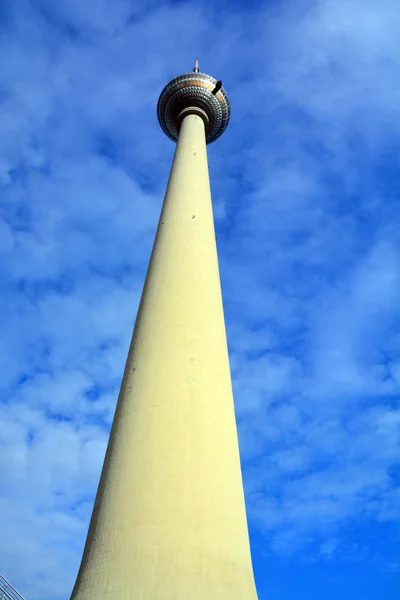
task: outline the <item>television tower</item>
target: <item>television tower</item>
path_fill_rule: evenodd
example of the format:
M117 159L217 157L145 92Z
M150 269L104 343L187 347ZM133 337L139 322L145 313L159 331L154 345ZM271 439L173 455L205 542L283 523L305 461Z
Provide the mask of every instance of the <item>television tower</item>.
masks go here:
M81 564L71 600L257 600L250 551L219 275L208 170L206 147L223 133L229 121L230 105L222 83L200 71L196 60L194 71L177 76L164 87L158 102L158 118L162 129L177 144L125 370Z

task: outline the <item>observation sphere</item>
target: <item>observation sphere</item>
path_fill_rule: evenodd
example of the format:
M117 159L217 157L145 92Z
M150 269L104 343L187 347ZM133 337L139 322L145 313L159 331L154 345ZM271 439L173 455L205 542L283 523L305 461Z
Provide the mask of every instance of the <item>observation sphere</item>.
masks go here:
M206 140L208 144L214 141L222 135L228 124L230 116L230 103L221 82L206 74L194 70L183 74L171 80L164 88L159 97L157 108L157 114L160 125L164 132L170 139L177 141L181 121L185 114L199 114L205 122ZM198 113L193 109L198 109Z

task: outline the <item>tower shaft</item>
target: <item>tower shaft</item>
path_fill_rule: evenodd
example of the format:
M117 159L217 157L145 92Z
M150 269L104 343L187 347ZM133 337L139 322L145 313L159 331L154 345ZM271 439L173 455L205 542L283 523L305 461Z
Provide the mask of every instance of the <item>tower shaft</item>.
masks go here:
M129 353L81 566L72 596L72 600L213 600L256 600L247 527L218 266L208 172L204 124L201 117L191 113L183 120Z

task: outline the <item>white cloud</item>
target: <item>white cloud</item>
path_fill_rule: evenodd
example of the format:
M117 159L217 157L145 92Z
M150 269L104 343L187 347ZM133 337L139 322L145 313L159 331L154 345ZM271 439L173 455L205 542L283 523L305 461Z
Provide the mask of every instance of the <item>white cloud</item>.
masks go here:
M399 386L399 338L395 328L400 285L394 209L396 198L392 151L399 120L395 68L400 26L394 3L367 2L272 3L261 8L232 9L161 3L135 7L124 0L100 3L95 11L90 2L21 2L12 3L1 45L0 177L3 200L0 217L0 313L2 317L0 433L0 526L7 545L0 554L2 569L31 600L67 598L78 566L128 345L174 146L160 133L154 111L163 84L199 56L203 70L222 75L232 102L232 121L226 134L209 149L213 193L218 209L218 241L249 518L266 537L267 552L286 553L301 552L304 560L354 552L341 530L349 520L368 519L373 522L394 519L397 493L391 473L396 460L398 413L394 405Z

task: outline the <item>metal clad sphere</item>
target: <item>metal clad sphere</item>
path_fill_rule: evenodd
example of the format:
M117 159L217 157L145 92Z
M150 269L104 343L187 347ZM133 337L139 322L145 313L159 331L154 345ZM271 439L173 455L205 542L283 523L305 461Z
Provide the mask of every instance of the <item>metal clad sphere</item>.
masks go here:
M176 77L167 84L161 93L158 101L157 112L160 125L167 136L174 141L178 140L179 124L179 115L183 109L193 106L202 109L207 114L209 122L206 128L206 140L208 144L214 141L222 135L228 124L230 116L230 104L225 90L221 87L216 93L212 93L216 86L217 80L206 74L198 72L189 72Z

